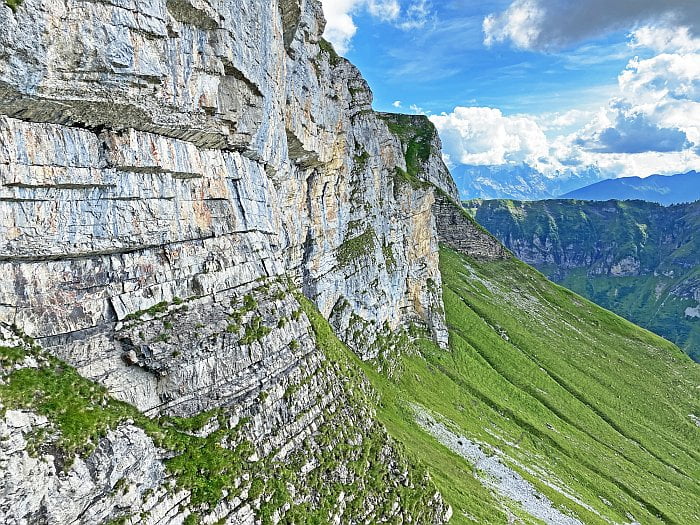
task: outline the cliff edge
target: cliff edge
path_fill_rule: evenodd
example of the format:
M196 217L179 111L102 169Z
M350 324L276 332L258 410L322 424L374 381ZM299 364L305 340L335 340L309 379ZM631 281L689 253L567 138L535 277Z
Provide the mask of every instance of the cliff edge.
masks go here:
M48 0L30 0L0 8L0 237L0 323L3 335L3 420L0 430L10 441L0 452L9 474L1 481L3 522L157 523L208 522L244 523L293 522L294 508L345 524L388 521L443 523L450 513L425 473L410 465L373 417L371 389L342 356L346 344L363 360L387 359L401 340L418 330L444 347L447 341L439 266L435 187L456 198L456 188L440 157L440 144L432 124L373 112L371 92L358 71L321 38L325 22L318 0L230 1L190 0L56 3ZM84 430L73 429L60 414L87 416ZM60 401L75 390L82 394L64 408ZM34 399L24 388L36 388Z

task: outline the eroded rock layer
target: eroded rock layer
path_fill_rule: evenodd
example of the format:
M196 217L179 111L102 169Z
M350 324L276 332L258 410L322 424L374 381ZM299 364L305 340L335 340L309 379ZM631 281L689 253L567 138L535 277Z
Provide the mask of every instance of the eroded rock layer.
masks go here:
M61 466L49 450L26 445L41 427L58 436L67 430L46 419L47 405L7 407L0 431L12 437L0 460L16 467L0 487L6 503L0 510L5 522L96 523L123 517L133 523L181 523L187 516L202 515L208 522L249 523L279 520L301 504L335 522L443 522L445 506L426 478L412 475L384 432L373 420L370 405L352 397L363 381L349 383L324 350L298 294L306 295L343 340L364 360L382 355L387 335L419 328L444 345L447 339L442 306L433 184L454 197L455 187L440 157L439 140L432 127L371 111L372 94L358 71L320 38L325 23L318 0L249 1L175 0L113 2L26 0L16 9L0 6L0 287L0 313L5 349L22 348L11 341L23 333L54 357L14 359L15 373L64 374L58 358L106 389L105 395L138 408L137 414L92 437L96 448ZM300 464L283 492L269 488L277 467L242 469L217 501L197 496L197 485L178 468L165 468L181 450L157 442L162 433L135 421L144 414L152 418L202 418L202 436L229 451L251 442L250 464L310 454L307 464ZM315 479L355 487L353 495L295 488L324 465L322 451L346 440L355 447ZM359 458L382 463L384 484L402 491L370 487L347 468ZM3 372L9 398L14 384L11 366ZM80 485L81 497L69 496L71 483ZM127 494L113 495L118 483L126 484Z
M480 259L489 260L508 259L510 255L503 245L495 239L472 219L462 207L457 205L451 197L438 191L433 208L436 219L438 237L440 242L456 251Z

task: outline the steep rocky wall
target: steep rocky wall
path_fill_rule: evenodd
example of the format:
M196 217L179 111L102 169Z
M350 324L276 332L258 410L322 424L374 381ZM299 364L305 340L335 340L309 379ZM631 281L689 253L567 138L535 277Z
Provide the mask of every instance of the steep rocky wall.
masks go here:
M295 20L294 9L283 18L299 29L285 51L277 6L173 4L130 9L100 3L70 4L68 13L55 14L51 3L27 2L15 13L3 8L3 49L0 64L1 112L13 118L2 119L3 149L2 167L3 261L13 284L3 293L3 315L36 337L84 339L88 331L107 332L127 315L177 297L208 296L248 284L258 278L291 273L327 316L343 298L366 320L395 329L411 320L430 325L438 338L445 338L442 322L431 313L440 300L425 287L426 279L439 280L430 206L433 192L400 185L390 174L406 163L400 143L370 109L371 94L354 66L319 47L320 7L312 1ZM64 284L65 276L90 286ZM116 48L123 63L113 62Z
M371 92L357 70L320 39L324 23L319 2L295 0L277 2L185 0L125 3L27 0L15 11L0 5L0 245L0 321L34 338L41 346L149 417L195 417L208 411L223 409L231 420L243 421L239 433L254 445L258 458L293 456L316 442L321 429L357 427L360 437L340 436L360 443L372 426L370 409L348 405L341 373L324 364L328 361L294 291L307 295L345 341L364 359L379 356L385 336L418 324L444 345L447 337L442 310L433 188L396 175L408 171L406 145L371 108ZM173 480L147 481L142 477L133 482L144 490L155 482L165 493L150 507L140 491L116 515L131 515L135 508L177 524L193 512L232 523L250 523L260 519L261 500L245 501L247 492L222 507L192 506L191 493L162 488ZM33 484L21 476L0 488L13 495L4 520L13 524L37 515L49 522L98 522L116 517L107 494L119 480L99 477L82 501L101 500L104 513L88 519L82 504L48 516L45 502L17 507ZM431 150L414 175L452 190L433 135ZM45 423L32 411L23 415L9 414L2 431L25 435ZM372 521L412 515L407 510L375 500L363 498ZM99 445L113 450L130 424L122 422ZM422 519L442 522L444 511L439 495ZM19 439L9 461L32 462ZM376 457L393 457L392 445L380 430L373 430L387 453ZM323 499L313 494L297 497L298 504L321 505ZM160 505L171 505L177 493L183 509L162 514ZM331 469L327 482L342 478L350 486L356 479ZM72 471L59 474L63 481L81 476ZM343 524L363 517L337 517ZM139 439L144 451L156 445ZM289 506L274 509L280 517ZM330 416L342 412L342 423ZM363 338L353 337L361 326ZM238 484L248 487L250 476Z

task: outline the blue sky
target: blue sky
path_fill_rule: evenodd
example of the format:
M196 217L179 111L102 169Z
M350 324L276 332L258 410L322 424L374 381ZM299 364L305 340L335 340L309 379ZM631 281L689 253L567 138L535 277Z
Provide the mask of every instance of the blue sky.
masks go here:
M600 169L602 176L611 177L700 170L700 0L684 0L323 0L328 23L326 34L339 51L359 67L375 93L375 109L389 111L428 113L440 132L449 166L528 165L551 177L567 177L572 170Z
M625 32L618 32L567 51L547 53L519 50L507 45L485 46L482 26L485 16L508 7L508 2L446 2L433 8L432 16L422 28L407 31L387 23L363 10L356 17L357 32L346 56L361 69L374 91L376 109L390 110L394 101L399 100L407 107L413 104L435 113L448 112L458 105L481 105L501 108L504 113L542 113L550 111L564 111L577 107L599 106L607 101L617 87L617 76L631 58Z

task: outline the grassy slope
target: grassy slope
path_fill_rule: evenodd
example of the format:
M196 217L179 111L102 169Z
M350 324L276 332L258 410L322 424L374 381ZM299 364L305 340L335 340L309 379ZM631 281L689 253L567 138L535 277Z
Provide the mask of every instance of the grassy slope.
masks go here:
M621 277L599 276L588 276L585 269L576 269L567 274L559 283L577 293L583 295L597 304L639 324L677 344L696 361L700 363L700 321L685 315L686 308L697 306L697 301L688 298L678 297L670 292L685 282L700 280L700 267L695 267L677 277L669 277L662 275L650 275Z
M406 404L417 403L444 417L458 433L498 448L513 459L538 471L538 476L564 487L613 522L630 523L629 513L642 523L700 523L700 431L687 415L700 413L700 368L668 342L546 280L542 275L517 260L483 263L443 250L441 256L446 313L451 335L450 351L443 351L426 341L420 343L420 351L399 358L399 368L392 381L374 373L368 364L364 369L382 395L381 418L392 434L406 445L408 451L429 466L434 479L456 511L452 523L506 523L507 516L494 496L477 484L467 463L431 439L415 425ZM602 518L552 490L531 475L510 464L553 501L573 511L585 523L604 523Z

